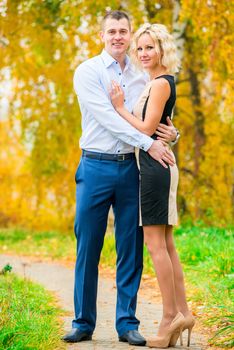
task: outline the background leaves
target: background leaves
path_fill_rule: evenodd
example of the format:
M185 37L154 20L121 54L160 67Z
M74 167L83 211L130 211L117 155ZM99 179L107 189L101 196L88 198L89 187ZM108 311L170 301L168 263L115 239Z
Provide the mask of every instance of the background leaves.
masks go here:
M7 225L11 223L37 228L52 228L67 229L72 228L74 212L74 174L80 155L78 140L81 134L80 115L72 84L74 70L80 62L100 52L101 44L98 35L101 18L107 9L121 9L128 12L133 22L133 30L146 21L166 24L175 35L179 52L182 58L182 69L177 79L177 88L178 96L174 122L180 131L182 136L175 149L180 170L179 206L181 220L186 221L202 220L208 224L222 225L232 220L233 212L233 146L234 142L233 127L234 106L232 100L234 87L232 59L234 55L233 43L234 39L234 1L157 1L110 1L107 8L105 1L61 0L30 1L12 0L0 3L0 45L1 49L0 64L1 91L0 118L0 158L1 162L0 175L0 225Z

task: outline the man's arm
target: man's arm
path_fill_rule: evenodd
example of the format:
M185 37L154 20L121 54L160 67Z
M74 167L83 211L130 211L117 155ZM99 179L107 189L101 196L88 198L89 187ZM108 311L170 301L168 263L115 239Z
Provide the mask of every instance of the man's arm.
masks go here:
M95 70L93 66L83 64L77 68L74 78L74 86L80 102L96 121L111 133L115 137L122 140L124 142L147 151L153 143L153 139L141 133L120 117L113 107L109 97L106 93L101 83L97 67Z
M145 151L149 151L150 155L156 160L160 161L163 166L167 167L164 161L172 165L174 164L174 160L162 141L155 141L148 136L143 134L133 127L126 121L120 117L113 107L109 97L106 93L98 75L98 69L94 69L94 67L83 63L77 69L74 76L74 87L79 99L79 101L96 120L115 137L133 146L138 147Z

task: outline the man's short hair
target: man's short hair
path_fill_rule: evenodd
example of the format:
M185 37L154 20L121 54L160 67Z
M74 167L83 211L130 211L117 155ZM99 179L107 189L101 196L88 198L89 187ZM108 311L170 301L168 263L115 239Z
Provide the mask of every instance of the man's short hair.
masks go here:
M108 11L105 16L104 16L101 24L102 28L103 31L104 29L105 23L107 19L114 19L120 21L118 20L123 19L125 18L128 22L130 31L131 29L131 25L130 20L128 14L123 11L116 10L114 11Z

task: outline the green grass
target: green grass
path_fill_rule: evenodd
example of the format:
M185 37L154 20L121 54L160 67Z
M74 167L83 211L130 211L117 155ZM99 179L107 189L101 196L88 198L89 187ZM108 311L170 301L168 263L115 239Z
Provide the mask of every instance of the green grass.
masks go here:
M62 328L58 318L62 311L56 305L53 297L40 286L27 280L19 278L12 274L0 275L0 306L1 310L0 315L0 350L55 350L57 349L62 350L66 348L60 339L61 329Z
M187 280L194 289L190 293L191 299L204 306L200 312L203 322L210 326L213 331L213 335L210 339L210 344L219 346L234 347L234 308L233 304L234 300L234 237L232 229L205 228L194 227L192 228L178 228L176 236L176 241L181 260L183 264Z
M28 230L18 228L12 229L0 229L0 253L17 253L17 255L21 255L36 256L44 258L61 259L67 259L75 257L75 239L73 234L69 233L61 233L53 231L32 232Z
M209 340L210 345L229 348L234 346L234 309L233 305L234 299L234 237L232 229L217 228L187 227L180 226L175 231L175 236L176 244L184 270L187 284L188 296L190 300L197 304L195 311L204 324L209 325L211 338ZM115 249L113 236L107 236L105 242L102 255L102 261L111 266L115 266ZM154 271L151 259L146 248L144 248L144 273L154 276Z
M198 305L195 311L201 320L209 326L211 338L210 344L223 347L230 347L234 346L234 340L232 335L234 331L233 307L234 295L234 236L231 229L217 228L206 228L198 226L193 227L185 226L178 227L175 231L176 243L185 274L187 284L188 298ZM57 232L50 232L30 233L29 231L4 229L0 230L0 253L16 253L24 255L35 255L46 258L69 260L75 261L75 239L73 233L62 234ZM101 264L115 268L116 258L114 236L107 233L101 257ZM144 251L144 273L151 275L155 275L150 257L146 249Z

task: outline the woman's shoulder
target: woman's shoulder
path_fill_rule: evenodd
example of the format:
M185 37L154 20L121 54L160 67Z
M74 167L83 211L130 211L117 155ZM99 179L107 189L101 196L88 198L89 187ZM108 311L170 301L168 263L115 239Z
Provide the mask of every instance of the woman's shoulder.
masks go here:
M154 95L154 93L156 94L161 93L159 94L166 93L170 93L170 85L169 81L164 77L166 76L161 76L151 81L151 90Z

